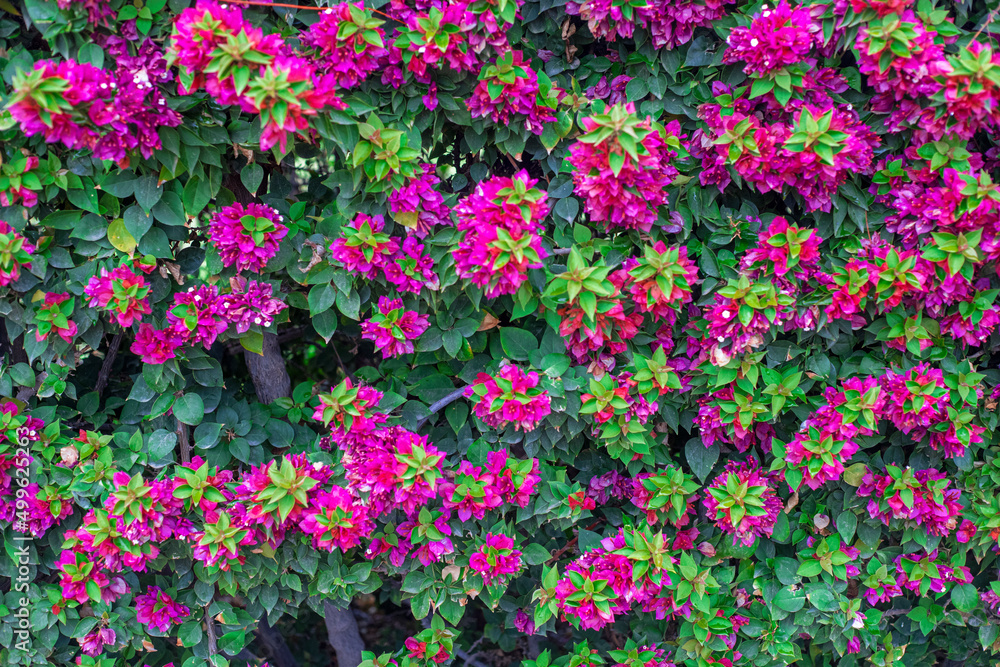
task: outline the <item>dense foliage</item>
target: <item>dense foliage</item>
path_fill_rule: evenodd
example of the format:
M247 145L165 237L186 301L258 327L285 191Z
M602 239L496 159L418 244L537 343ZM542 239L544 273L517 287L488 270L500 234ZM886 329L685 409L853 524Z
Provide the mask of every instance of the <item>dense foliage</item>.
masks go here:
M1000 450L997 445L1000 204L1000 54L994 52L994 12L974 1L836 0L801 5L715 0L406 0L360 4L123 0L0 0L0 315L0 516L5 556L0 562L0 662L6 665L162 665L289 664L278 621L325 616L340 667L362 660L350 601L363 595L421 620L394 653L364 654L367 667L523 662L524 667L767 665L994 665L1000 645Z

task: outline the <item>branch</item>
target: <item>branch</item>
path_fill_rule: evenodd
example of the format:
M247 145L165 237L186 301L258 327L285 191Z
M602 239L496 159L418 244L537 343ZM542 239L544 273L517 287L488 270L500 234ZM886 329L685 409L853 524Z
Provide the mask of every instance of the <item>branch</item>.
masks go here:
M181 461L184 465L190 463L191 459L191 447L189 435L189 427L175 418L177 425L176 434L177 432L180 449L180 453Z
M464 394L466 387L456 389L456 390L434 403L429 408L429 414L418 422L415 429L417 432L429 420L430 416L434 414L459 398Z
M204 609L209 645L208 649L209 657L218 654L218 648L213 619L212 618L209 612L209 608L207 605Z
M338 667L358 667L362 660L362 652L365 648L364 643L359 633L357 623L349 606L342 609L335 607L330 601L324 600L324 612L329 641L336 653Z
M267 651L270 660L269 663L275 667L297 667L297 663L290 649L281 634L269 624L266 613L260 620L257 630L257 636Z
M115 334L110 343L97 378L95 386L95 390L100 397L107 385L111 371L123 338L123 332L119 332Z
M244 357L254 385L258 399L261 403L269 404L278 398L291 396L291 382L279 347L278 338L275 334L264 332L263 337L262 354L257 354L248 350L244 350Z

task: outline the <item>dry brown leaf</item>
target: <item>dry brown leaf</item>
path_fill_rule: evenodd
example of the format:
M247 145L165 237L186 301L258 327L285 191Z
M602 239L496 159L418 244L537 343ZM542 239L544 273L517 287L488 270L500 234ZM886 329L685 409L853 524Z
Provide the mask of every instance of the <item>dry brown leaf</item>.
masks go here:
M486 313L482 321L477 329L477 332L487 331L496 327L499 323L499 319L490 314Z
M797 492L794 492L788 500L785 507L784 512L788 513L798 505L799 501L799 497Z

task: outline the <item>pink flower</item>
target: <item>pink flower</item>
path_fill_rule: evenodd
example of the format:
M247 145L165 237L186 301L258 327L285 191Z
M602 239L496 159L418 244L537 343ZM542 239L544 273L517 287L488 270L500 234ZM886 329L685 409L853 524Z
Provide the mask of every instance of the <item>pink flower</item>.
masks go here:
M281 299L274 296L272 284L247 279L241 276L236 276L230 279L231 293L219 296L218 305L219 313L226 322L233 325L238 333L245 333L254 325L264 328L270 327L280 313L288 307Z
M403 240L398 252L383 265L386 281L396 286L398 290L418 294L425 286L432 290L436 290L439 286L438 276L434 273L433 260L428 256L423 254L424 245L412 237L408 237Z
M474 284L484 289L486 298L515 293L526 280L528 268L541 268L541 262L547 255L541 244L539 233L544 229L543 220L548 213L547 194L534 187L537 182L522 170L511 178L496 177L479 184L473 194L462 200L455 209L458 220L457 227L462 235L457 247L452 250L459 277L471 279Z
M510 424L514 425L516 430L532 431L550 412L550 401L547 391L538 388L539 376L534 372L526 373L515 365L507 363L503 365L495 377L485 373L480 373L472 385L466 389L465 395L469 397L478 396L478 401L474 407L475 414L487 425L499 430Z
M41 538L52 527L61 524L63 520L73 513L74 506L72 502L72 498L61 495L56 487L52 486L41 487L33 483L25 487L25 499L28 504L27 511L28 530L35 538Z
M809 7L792 8L785 0L781 0L774 8L767 8L755 15L749 27L740 26L733 29L728 39L729 48L725 53L723 62L730 63L742 60L747 63L744 72L754 78L765 78L781 69L808 60L814 41L814 36L821 28L813 23Z
M287 234L288 228L282 223L283 217L274 209L261 204L251 203L245 206L238 201L217 212L210 225L210 233L212 241L218 250L224 266L235 266L238 272L246 270L257 272L262 271L269 260L277 254L280 242Z
M494 64L484 67L479 76L479 81L467 103L472 118L490 117L493 122L505 126L512 125L512 115L534 134L539 135L544 131L543 123L556 121L554 111L562 91L554 87L543 73L543 86L539 84L539 76L525 60L522 51L512 50L499 56Z
M218 336L228 328L228 323L224 317L218 290L214 285L202 285L196 288L191 286L186 292L175 293L173 303L167 315L168 326L182 337L185 342L201 344L210 348Z
M800 470L803 484L812 489L817 489L827 482L839 479L844 470L844 465L858 451L857 437L875 435L877 423L883 416L886 398L875 378L851 378L844 381L841 391L831 386L824 390L825 405L821 405L804 423L791 442L783 447L774 444L776 456L782 456L788 468ZM786 473L786 480L792 485L791 479Z
M89 297L89 305L112 313L119 325L126 329L143 316L151 312L147 299L150 288L143 276L135 274L128 265L123 265L109 272L102 267L99 275L91 277L85 289L85 295Z
M687 248L682 246L669 248L662 241L658 241L651 247L645 246L644 255L635 261L635 266L628 271L632 281L628 288L639 312L648 312L658 319L666 319L668 324L672 324L676 319L676 313L684 304L692 301L692 288L699 282L697 267L688 257Z
M347 490L335 486L328 492L322 492L314 496L298 524L299 529L312 537L315 548L330 551L337 549L344 551L360 545L363 538L367 537L374 532L374 523L368 515L367 508L354 499Z
M403 300L380 297L377 312L368 320L361 324L362 337L375 343L376 349L381 351L385 358L414 353L413 342L429 328L429 319L427 315L421 315L414 311L405 310Z
M19 279L21 268L30 268L30 257L36 248L22 235L5 222L0 219L0 286L7 286Z
M303 45L316 50L319 56L316 62L323 73L332 75L329 80L341 88L348 89L356 87L370 73L379 69L378 60L388 53L384 43L385 34L381 26L384 22L376 18L360 3L350 3L344 2L320 12L320 19L299 37Z
M83 637L77 640L79 643L83 654L89 656L97 656L103 653L106 646L113 646L116 641L116 633L110 628L105 628L97 627Z
M486 467L493 477L493 487L490 489L500 495L505 503L511 503L523 508L527 507L531 498L536 492L540 480L538 459L519 460L510 456L506 450L488 452Z
M509 576L517 573L521 568L521 551L514 549L514 540L507 535L488 533L485 541L471 556L469 562L471 569L481 574L486 585L504 584Z
M136 620L140 623L151 627L162 633L168 631L173 624L180 624L180 620L190 615L189 608L176 602L170 595L155 586L150 586L145 594L136 596L135 600L136 610Z
M741 262L741 268L745 270L755 266L765 273L773 271L776 276L783 277L791 271L796 277L806 278L817 272L821 240L814 230L801 228L789 224L785 218L780 216L773 219L767 229L761 232L757 245L746 252Z
M184 336L173 328L168 328L164 330L158 330L147 323L141 323L130 351L140 357L143 363L154 364L162 364L176 356L176 350L184 345Z
M867 508L871 518L877 518L887 525L891 519L901 519L926 528L928 534L946 536L956 529L962 510L960 499L961 489L949 487L951 482L943 472L934 469L914 470L909 467L902 469L893 465L888 465L884 476L867 471L857 492L859 496L871 498Z
M739 464L734 461L727 463L723 474L719 476L709 485L705 503L708 514L722 531L733 535L733 543L741 542L745 546L752 546L759 536L770 536L783 505L772 487L767 473L762 473L755 460L750 459L748 463Z
M471 518L483 519L487 511L498 507L504 503L500 490L495 485L495 476L480 466L475 466L466 460L462 460L456 471L440 482L439 493L446 508L456 510L461 521L467 521Z
M55 333L67 343L72 343L78 329L77 324L69 319L73 314L75 305L75 298L70 297L68 293L56 293L46 292L41 306L35 311L35 318L37 322L36 340L45 341L50 333Z
M399 249L398 242L384 233L384 219L379 214L371 217L360 212L353 222L343 228L343 237L335 240L330 248L332 259L340 263L350 272L357 272L369 279L374 279L384 272L384 267Z
M419 168L413 178L408 179L402 187L390 192L388 198L389 206L395 220L421 238L425 236L437 225L451 225L449 210L444 204L444 197L435 189L441 180L436 176L433 164L423 164Z
M583 122L586 133L570 149L569 161L574 167L573 177L576 193L586 199L585 210L594 222L606 222L611 226L649 231L658 216L658 208L668 203L666 188L680 173L670 162L678 156L680 125L673 121L665 128L646 119L642 121L635 117L634 104L613 106L608 113L585 118Z

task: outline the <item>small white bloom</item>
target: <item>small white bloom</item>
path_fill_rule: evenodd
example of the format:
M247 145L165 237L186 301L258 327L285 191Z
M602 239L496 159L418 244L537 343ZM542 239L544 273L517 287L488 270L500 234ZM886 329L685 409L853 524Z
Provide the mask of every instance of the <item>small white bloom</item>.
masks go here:
M754 47L758 46L759 42L756 38L752 38L750 43L752 47Z
M727 310L724 310L722 313L722 317L727 319L731 317L731 312Z

